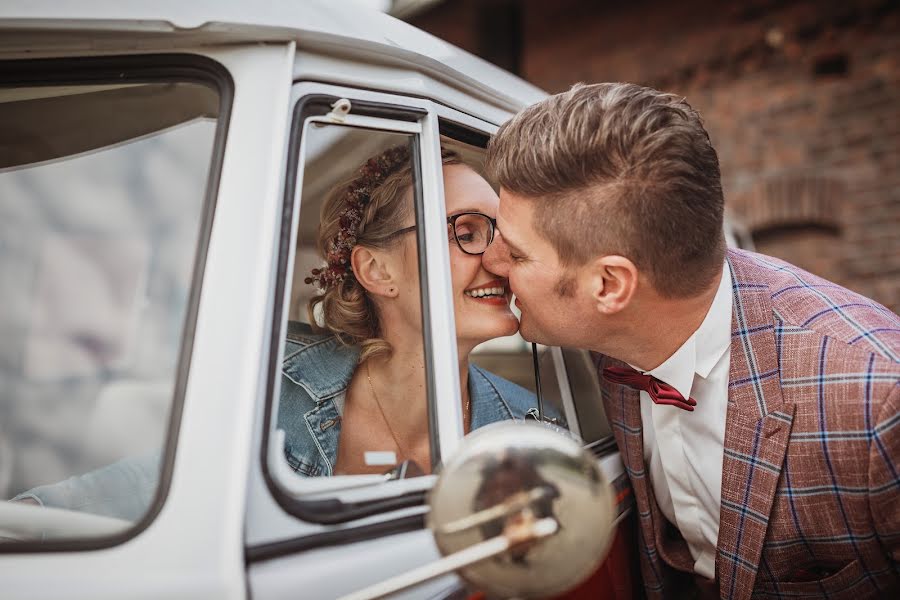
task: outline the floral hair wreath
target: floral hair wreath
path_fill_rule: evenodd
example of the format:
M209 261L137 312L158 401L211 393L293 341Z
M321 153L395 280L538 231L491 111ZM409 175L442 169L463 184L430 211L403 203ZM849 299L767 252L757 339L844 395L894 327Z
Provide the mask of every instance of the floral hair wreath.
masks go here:
M370 159L358 169L356 178L350 183L344 200L345 206L339 217L339 230L335 237L328 242L324 267L312 269L311 276L304 278L305 284L315 284L320 290L324 291L343 282L348 275L353 275L350 260L352 249L356 244L365 209L370 203L372 193L385 182L388 177L399 170L401 166L409 162L409 148L397 145Z

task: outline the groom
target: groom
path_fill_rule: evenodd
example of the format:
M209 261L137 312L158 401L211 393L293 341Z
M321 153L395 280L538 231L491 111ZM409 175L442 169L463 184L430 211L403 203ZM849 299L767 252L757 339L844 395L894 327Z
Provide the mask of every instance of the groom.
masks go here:
M508 278L521 312L521 334L536 343L592 349L601 378L602 400L633 486L639 517L640 562L648 598L709 594L723 598L777 597L844 598L898 597L900 554L900 318L883 306L775 258L726 248L723 232L723 198L718 159L697 112L679 97L631 84L578 85L526 109L502 126L489 147L488 167L501 186L497 237L483 257L487 269Z

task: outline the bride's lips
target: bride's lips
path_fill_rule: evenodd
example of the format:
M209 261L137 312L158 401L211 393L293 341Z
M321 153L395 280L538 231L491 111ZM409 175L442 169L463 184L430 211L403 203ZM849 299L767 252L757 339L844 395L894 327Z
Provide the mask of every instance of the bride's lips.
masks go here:
M496 279L467 289L464 295L469 299L481 303L499 306L509 306L509 295L508 282L504 279ZM480 290L495 290L502 287L503 292L499 295L495 295L480 297L471 296L468 292L476 292Z

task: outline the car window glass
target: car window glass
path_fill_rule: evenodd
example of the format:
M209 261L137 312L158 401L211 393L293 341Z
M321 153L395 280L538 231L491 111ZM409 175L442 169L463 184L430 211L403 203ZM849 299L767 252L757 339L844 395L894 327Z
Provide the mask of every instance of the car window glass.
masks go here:
M598 373L589 351L583 349L563 348L562 353L565 363L566 375L577 416L581 436L585 443L593 443L610 438L613 434L601 401L601 391Z
M166 82L122 85L0 87L0 339L0 498L16 500L0 503L0 541L50 540L107 535L126 529L148 511L159 485L162 452L172 408L205 194L217 126L219 94L201 83Z
M383 475L406 478L431 472L430 446L424 366L418 248L414 203L414 192L419 185L411 134L310 122L303 134L299 214L293 266L286 283L288 303L283 357L277 369L279 395L274 400L272 433L284 443L269 446L294 474L303 477L342 475Z

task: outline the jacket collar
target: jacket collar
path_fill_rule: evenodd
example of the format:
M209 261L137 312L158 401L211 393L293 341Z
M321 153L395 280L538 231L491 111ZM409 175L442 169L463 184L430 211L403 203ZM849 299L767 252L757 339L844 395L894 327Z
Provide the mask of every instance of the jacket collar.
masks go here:
M310 336L296 340L302 347L297 351L286 355L283 364L283 372L307 391L317 404L345 392L358 365L360 350L357 346L344 346L333 336ZM472 428L480 427L489 423L513 418L513 412L502 396L490 374L470 363L468 368L469 378L468 384L472 414Z
M468 370L468 386L471 410L471 418L470 429L473 430L494 422L513 419L514 414L509 405L504 399L497 387L495 376L484 371L478 367L470 363Z
M722 597L748 599L752 593L774 498L778 485L792 425L794 407L785 403L781 390L779 356L770 288L751 254L729 249L728 258L733 284L732 340L722 485L722 498L716 567Z
M301 347L295 351L285 355L282 368L282 372L307 391L315 402L319 403L344 393L348 386L359 361L360 347L343 345L335 336L311 335L293 340Z

